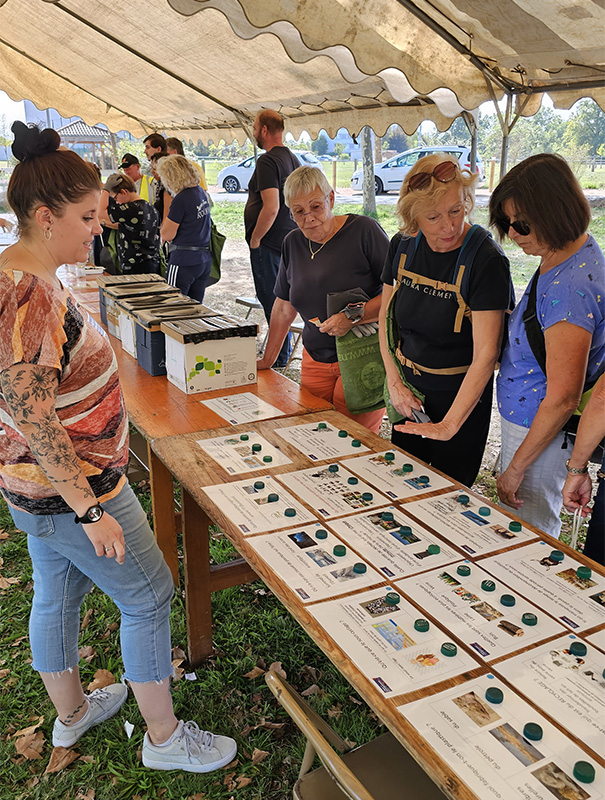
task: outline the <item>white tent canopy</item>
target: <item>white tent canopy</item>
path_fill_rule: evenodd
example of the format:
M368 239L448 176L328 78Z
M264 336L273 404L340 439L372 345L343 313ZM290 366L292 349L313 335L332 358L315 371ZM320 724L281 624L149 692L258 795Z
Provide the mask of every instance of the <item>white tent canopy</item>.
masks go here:
M435 0L413 3L408 0L128 0L0 0L0 86L14 99L30 98L38 107L55 107L63 116L79 115L89 124L103 123L112 131L127 129L137 137L158 129L192 140L245 139L247 127L260 107L276 108L286 117L286 128L296 137L305 129L314 137L323 127L332 135L342 126L355 135L367 123L381 136L393 122L411 134L424 119L431 119L443 131L458 113L505 94L523 99L523 115L536 113L544 90L552 91L555 104L566 108L581 96L591 96L605 106L603 36L604 9L601 0L502 0L478 3L474 0Z

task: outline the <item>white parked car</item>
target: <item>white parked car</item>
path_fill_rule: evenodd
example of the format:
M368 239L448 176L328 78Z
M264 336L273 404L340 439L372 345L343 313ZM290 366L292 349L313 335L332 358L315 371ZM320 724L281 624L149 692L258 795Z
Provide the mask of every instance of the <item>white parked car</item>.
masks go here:
M375 183L375 190L377 194L394 190L399 191L407 173L419 158L436 153L444 153L456 156L463 169L470 169L470 148L465 146L452 146L419 147L401 153L382 163L374 165ZM363 170L356 170L351 179L351 185L353 189L362 190L363 182ZM484 165L481 158L477 153L476 170L481 180L485 179Z
M247 191L250 178L254 172L255 166L255 162L254 155L237 164L223 168L217 175L217 185L223 188L230 193L235 193L241 191ZM307 152L293 151L298 158L302 165L318 167L321 168L321 163L312 152ZM259 151L260 155L264 151Z

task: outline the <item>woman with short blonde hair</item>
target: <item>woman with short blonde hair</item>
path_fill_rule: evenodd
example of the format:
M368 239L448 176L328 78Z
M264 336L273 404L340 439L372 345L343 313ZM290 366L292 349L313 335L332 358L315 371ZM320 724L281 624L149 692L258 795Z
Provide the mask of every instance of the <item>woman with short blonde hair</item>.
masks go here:
M473 206L473 188L477 178L462 170L457 160L450 156L436 154L419 159L407 174L400 191L397 211L402 230L393 238L382 275L383 287L380 320L381 345L391 404L391 418L403 421L393 426L393 443L470 487L479 471L489 428L493 386L493 373L499 353L505 314L513 298L508 261L486 230L469 224L465 217Z
M199 184L199 177L197 172L188 160L182 155L175 154L160 158L157 162L156 169L162 182L171 195L175 196L185 189L194 187Z

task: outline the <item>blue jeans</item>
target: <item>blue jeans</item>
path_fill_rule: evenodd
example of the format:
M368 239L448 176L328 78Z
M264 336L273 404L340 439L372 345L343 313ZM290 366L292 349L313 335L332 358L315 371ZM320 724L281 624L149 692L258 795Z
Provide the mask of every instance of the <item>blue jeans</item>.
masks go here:
M257 248L250 250L250 258L253 277L256 291L256 295L264 310L267 323L270 324L271 313L275 298L274 290L280 263L280 254L262 245ZM285 367L291 351L291 334L288 333L276 361L276 367Z
M169 614L173 588L171 574L155 541L144 512L128 483L117 496L103 504L103 508L119 522L123 529L126 548L125 562L120 566L114 559L97 556L81 525L74 523L74 513L51 515L33 515L10 507L16 527L28 533L28 546L34 569L34 595L30 620L30 641L33 657L33 669L42 672L62 672L77 667L79 662L78 639L80 624L80 607L85 596L95 584L115 602L121 613L120 637L126 679L142 683L163 680L172 674Z

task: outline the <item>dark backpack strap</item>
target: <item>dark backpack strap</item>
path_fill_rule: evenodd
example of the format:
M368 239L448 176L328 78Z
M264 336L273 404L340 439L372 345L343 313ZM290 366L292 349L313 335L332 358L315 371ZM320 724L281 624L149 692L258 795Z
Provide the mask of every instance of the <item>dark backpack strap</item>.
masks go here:
M395 255L392 262L392 275L393 281L397 280L401 255L406 255L406 268L409 268L412 262L422 236L420 230L415 237L406 235L403 235L400 241Z
M546 376L546 353L544 333L537 317L537 286L540 272L539 267L535 273L530 284L527 306L522 316L528 342L534 356L544 375Z

